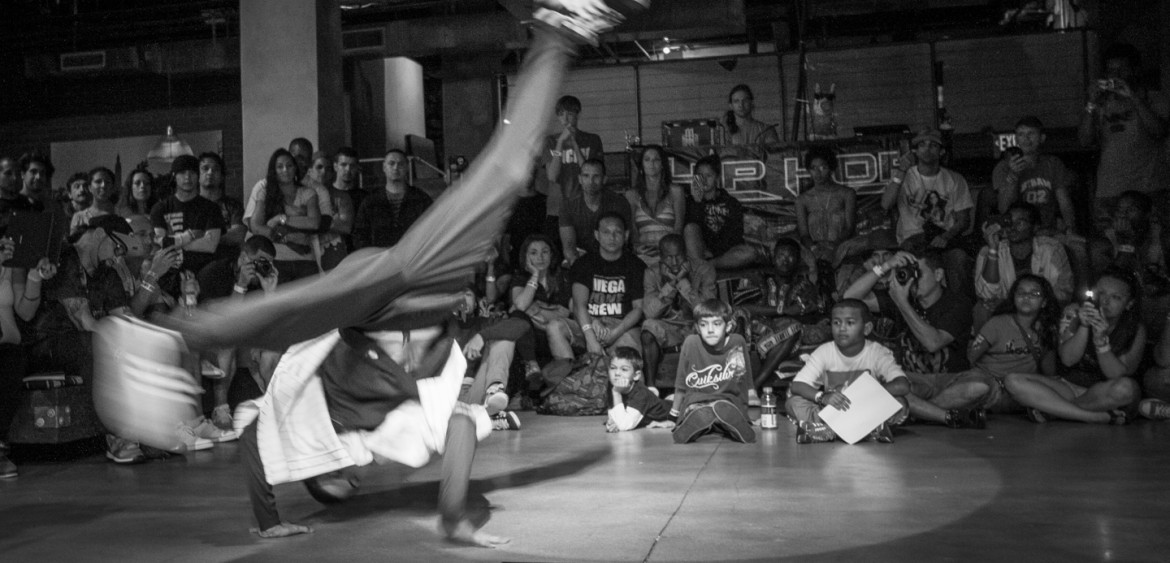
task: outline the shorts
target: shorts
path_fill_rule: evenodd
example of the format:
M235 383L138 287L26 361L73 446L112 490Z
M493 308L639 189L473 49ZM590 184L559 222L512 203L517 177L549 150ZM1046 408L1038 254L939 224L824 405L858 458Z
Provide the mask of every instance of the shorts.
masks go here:
M987 408L1002 399L1000 394L1005 392L995 377L981 370L969 370L964 372L927 374L917 373L907 373L911 388L911 393L918 398L928 401L950 386L960 383L983 383L989 387L989 391L977 405L980 408Z

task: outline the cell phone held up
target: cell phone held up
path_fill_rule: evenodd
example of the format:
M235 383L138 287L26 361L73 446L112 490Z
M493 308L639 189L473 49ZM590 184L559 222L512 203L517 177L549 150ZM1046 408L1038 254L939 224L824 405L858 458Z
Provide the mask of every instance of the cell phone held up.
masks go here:
M1098 304L1093 290L1085 290L1082 302L1092 304L1095 308Z

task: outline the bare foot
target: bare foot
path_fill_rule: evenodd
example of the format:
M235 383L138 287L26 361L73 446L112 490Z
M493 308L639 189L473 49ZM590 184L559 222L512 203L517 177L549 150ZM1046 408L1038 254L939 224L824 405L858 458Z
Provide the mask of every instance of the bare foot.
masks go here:
M440 518L440 528L449 542L489 548L495 548L510 543L510 539L491 535L478 530L467 520L462 520L453 525Z
M262 538L270 539L287 537L296 535L313 533L313 529L307 526L300 525L287 522L283 522L265 530L261 530L258 528L251 528L250 532L257 535Z

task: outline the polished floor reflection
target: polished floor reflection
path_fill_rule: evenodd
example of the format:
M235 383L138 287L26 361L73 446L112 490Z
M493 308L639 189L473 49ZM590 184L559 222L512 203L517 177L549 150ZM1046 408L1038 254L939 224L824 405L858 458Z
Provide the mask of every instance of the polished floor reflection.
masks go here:
M471 505L491 533L513 538L504 550L488 550L444 544L436 535L437 464L416 472L380 467L368 472L361 495L343 505L327 508L314 502L299 484L276 488L284 517L314 526L315 534L283 540L260 540L245 532L251 523L235 444L133 467L115 466L94 452L69 461L53 460L53 452L18 447L13 453L22 473L16 480L0 481L0 554L3 561L225 561L334 560L685 561L749 560L850 561L1164 561L1170 559L1170 424L1145 422L1123 428L1063 423L1037 425L1011 417L993 418L986 432L911 425L900 432L895 443L795 445L791 426L761 433L760 444L744 445L710 436L686 446L674 445L665 429L606 435L600 418L568 419L542 416L521 412L524 428L518 432L495 432L477 453Z

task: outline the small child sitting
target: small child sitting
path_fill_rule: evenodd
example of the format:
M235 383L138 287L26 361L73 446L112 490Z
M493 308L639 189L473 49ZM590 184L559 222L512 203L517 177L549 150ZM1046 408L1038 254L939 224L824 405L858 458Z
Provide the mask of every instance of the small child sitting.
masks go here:
M674 428L673 418L670 413L670 403L654 394L643 382L643 360L638 351L631 347L622 346L615 349L609 363L608 372L610 392L607 396L608 417L605 426L607 432L616 432L632 430L646 426L668 428Z
M797 427L796 442L800 444L833 441L837 435L819 418L819 411L826 406L832 406L842 411L850 409L850 401L841 391L867 370L902 404L903 408L871 433L870 438L885 443L891 443L893 439L890 426L901 424L908 416L907 395L910 390L909 381L890 350L879 343L866 340L873 328L872 314L864 302L856 299L844 299L834 305L831 311L831 327L833 340L818 347L810 356L804 367L796 375L790 388L791 396L786 403L786 411Z
M747 398L752 379L746 353L747 346L743 337L732 332L733 308L719 299L709 299L694 307L697 333L685 338L680 354L675 384L675 394L671 414L677 416L678 421L673 434L674 443L689 443L712 431L721 432L733 440L743 443L755 442L756 437L747 413Z

